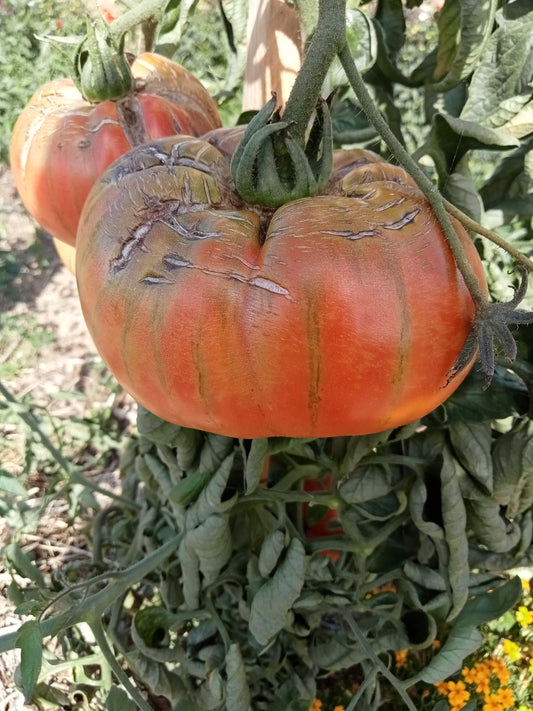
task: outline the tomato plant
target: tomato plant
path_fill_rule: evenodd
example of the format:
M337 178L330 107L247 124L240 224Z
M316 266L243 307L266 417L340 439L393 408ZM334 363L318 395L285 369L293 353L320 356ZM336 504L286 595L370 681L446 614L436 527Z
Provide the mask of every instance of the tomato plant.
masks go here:
M115 102L109 101L93 104L85 100L71 79L59 79L46 84L39 89L22 112L15 125L10 148L10 159L16 186L27 209L41 226L55 237L74 246L81 210L92 185L109 164L131 148L118 116ZM139 101L147 133L150 139L177 134L199 135L221 125L216 104L198 80L183 67L160 55L146 52L136 58L131 68L136 84L135 94Z
M366 150L337 151L330 180L318 197L295 200L276 210L245 204L233 188L228 156L206 141L180 137L147 144L119 159L94 187L83 211L78 237L77 272L82 309L96 346L119 382L146 408L170 422L237 437L352 435L386 430L411 421L431 411L457 388L468 368L451 381L448 376L473 324L474 306L433 213L407 174ZM485 285L481 262L467 233L456 223L456 230L481 285Z

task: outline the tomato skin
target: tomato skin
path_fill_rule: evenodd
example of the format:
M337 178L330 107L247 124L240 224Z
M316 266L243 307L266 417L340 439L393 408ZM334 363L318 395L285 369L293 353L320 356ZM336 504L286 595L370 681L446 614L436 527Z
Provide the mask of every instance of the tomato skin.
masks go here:
M28 211L43 228L57 238L74 246L80 214L86 198L95 181L111 163L131 147L119 123L115 103L110 101L93 104L86 102L70 79L59 79L46 84L36 92L17 120L13 131L10 150L10 160L15 184ZM181 66L158 54L146 53L136 58L131 67L136 81L138 96L149 139L153 139L176 134L199 135L222 125L216 105L199 81Z
M448 383L448 376L473 324L474 306L440 228L427 202L402 170L390 167L391 182L386 162L365 151L345 151L335 157L335 170L321 195L289 203L274 211L246 205L234 191L229 170L229 157L202 140L180 137L156 142L124 156L109 169L90 194L80 222L76 266L80 299L88 328L105 362L125 389L148 410L175 424L242 438L275 436L316 437L364 434L386 430L416 420L442 403L464 379L468 368ZM486 289L483 267L470 238L458 223L453 223L482 287Z

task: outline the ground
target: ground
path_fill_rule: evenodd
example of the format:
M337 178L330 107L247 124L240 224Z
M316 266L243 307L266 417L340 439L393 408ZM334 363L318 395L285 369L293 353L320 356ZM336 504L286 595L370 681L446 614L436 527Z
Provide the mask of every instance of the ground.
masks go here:
M103 368L84 323L78 299L75 278L60 261L50 236L40 230L26 212L17 195L9 168L0 164L0 380L17 399L25 398L37 412L45 411L61 422L83 418L97 407L114 407L127 424L134 420L134 405L124 394L109 385L109 379L101 377ZM40 569L48 574L73 557L83 558L89 556L81 530L69 524L66 503L58 501L46 510L37 531L25 535L21 542L24 550L33 554ZM0 419L0 469L18 477L24 468L23 451L24 432L16 418L8 416ZM0 711L16 711L33 708L24 704L12 681L17 654L0 655ZM20 621L7 597L7 590L11 577L0 561L0 628L14 628ZM116 463L102 471L88 472L104 486L117 487ZM0 519L0 548L9 541L14 532L5 520ZM45 474L34 470L30 483L37 493L46 486ZM2 408L2 395L0 395L0 415Z

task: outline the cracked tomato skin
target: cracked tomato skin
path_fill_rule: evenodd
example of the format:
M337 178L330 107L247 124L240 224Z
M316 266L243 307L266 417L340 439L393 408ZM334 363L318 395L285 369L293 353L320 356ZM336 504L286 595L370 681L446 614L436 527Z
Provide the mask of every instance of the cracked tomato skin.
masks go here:
M27 210L42 227L56 238L74 246L81 210L92 185L108 166L131 147L119 123L115 103L111 101L92 104L84 100L71 79L59 79L47 83L36 92L18 118L13 131L10 149L10 160L16 187ZM217 106L200 82L183 67L158 54L146 53L136 58L131 67L136 83L136 95L139 100L149 140L178 134L197 136L221 126Z
M181 137L148 144L122 157L105 174L89 195L79 226L76 269L81 304L89 330L102 357L123 387L148 410L171 423L241 438L276 436L309 437L364 434L386 430L416 420L442 403L464 379L468 368L448 383L448 376L473 324L474 306L432 211L407 174L366 150L338 151L331 178L320 196L293 201L274 211L244 204L232 186L228 155L204 140ZM479 282L486 289L482 265L468 234L454 223Z

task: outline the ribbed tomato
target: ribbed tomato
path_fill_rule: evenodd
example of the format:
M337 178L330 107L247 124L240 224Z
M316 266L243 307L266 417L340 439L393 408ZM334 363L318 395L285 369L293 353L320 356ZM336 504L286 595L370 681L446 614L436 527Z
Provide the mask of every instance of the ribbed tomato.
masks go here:
M83 204L94 182L111 163L131 147L119 122L115 103L111 101L92 104L84 100L71 79L59 79L46 84L37 91L19 117L15 125L11 141L10 158L15 184L27 209L41 226L55 237L73 245ZM136 82L136 89L149 140L177 134L197 136L222 125L216 104L198 80L181 66L160 55L145 52L134 61L131 68Z
M86 322L101 355L124 388L155 415L181 425L242 438L274 436L308 437L362 434L390 429L421 417L443 402L465 377L468 368L448 383L448 376L473 324L474 306L432 210L406 173L367 151L353 150L337 152L332 176L321 195L292 201L275 210L244 204L232 185L228 155L203 140L180 137L154 142L124 156L109 169L90 194L82 214L77 249L77 274L80 298ZM482 265L468 233L453 223L481 285L486 289Z

